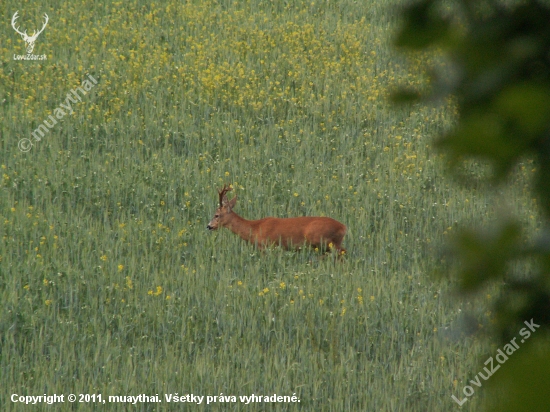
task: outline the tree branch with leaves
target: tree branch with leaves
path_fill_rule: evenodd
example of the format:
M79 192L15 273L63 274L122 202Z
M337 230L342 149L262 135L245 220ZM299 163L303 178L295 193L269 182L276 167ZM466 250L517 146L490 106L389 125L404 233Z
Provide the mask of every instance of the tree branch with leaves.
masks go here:
M465 159L482 159L492 166L492 175L487 178L492 185L502 185L518 164L527 158L533 160L536 166L532 187L541 212L541 234L526 245L523 239L525 231L517 218L504 219L489 231L463 229L449 246L458 260L458 286L463 294L482 290L489 283L498 282L502 285L502 292L493 309L496 316L497 333L501 343L507 342L524 326L524 322L533 319L541 328L487 383L492 395L487 406L487 410L510 411L547 411L550 404L550 280L550 4L541 1L423 0L411 4L402 11L403 21L395 42L398 47L410 50L425 50L435 47L441 49L451 65L451 71L432 71L429 94L420 96L415 90L401 90L394 95L395 102L408 102L452 95L459 111L455 128L436 137L435 145L449 157L452 172L458 173ZM533 270L520 276L512 276L510 268L514 262L526 259L533 262Z

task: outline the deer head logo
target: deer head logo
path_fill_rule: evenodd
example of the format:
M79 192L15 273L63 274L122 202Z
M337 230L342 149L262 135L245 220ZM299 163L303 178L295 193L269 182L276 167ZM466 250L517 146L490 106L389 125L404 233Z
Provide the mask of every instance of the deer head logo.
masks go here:
M34 31L32 36L27 35L27 31L21 32L15 24L18 17L18 11L16 11L12 18L12 26L17 33L23 37L21 38L25 41L27 54L31 54L34 48L35 42L40 34L45 28L47 24L49 19L47 14L45 12L44 17L45 21L42 27L38 32Z

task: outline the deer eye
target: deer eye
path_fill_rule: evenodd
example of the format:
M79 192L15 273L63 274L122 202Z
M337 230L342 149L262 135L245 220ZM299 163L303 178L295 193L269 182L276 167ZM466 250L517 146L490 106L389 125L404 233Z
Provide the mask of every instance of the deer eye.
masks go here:
M219 218L219 214L217 214L213 217L215 218Z

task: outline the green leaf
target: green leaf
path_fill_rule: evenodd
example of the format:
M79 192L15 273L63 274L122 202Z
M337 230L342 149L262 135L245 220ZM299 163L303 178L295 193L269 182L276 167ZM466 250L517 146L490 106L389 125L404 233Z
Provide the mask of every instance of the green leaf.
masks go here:
M526 331L530 332L529 340L521 338L519 329L516 343L520 346L517 351L499 358L502 363L493 360L494 368L500 366L493 376L486 382L494 404L490 405L489 411L502 412L544 412L548 411L550 400L550 354L548 350L549 340L543 338L544 331L535 327L535 332L524 324ZM531 325L531 319L524 319ZM533 319L534 324L537 324L537 319ZM507 348L511 351L513 344ZM541 334L540 338L536 334Z
M496 113L490 112L474 111L464 117L455 130L436 141L436 146L448 152L451 156L451 160L455 160L473 156L489 160L494 165L495 178L503 178L511 169L517 159L523 155L528 148L529 142L522 137L511 134L506 127L506 119Z
M396 46L413 49L421 49L434 44L446 37L449 32L449 22L437 14L434 6L435 0L423 0L407 7L404 12L405 20L396 38L395 42Z
M539 134L548 128L550 121L550 87L532 82L527 82L519 84L512 84L505 88L495 99L495 108L504 116L512 120L518 127L518 133L523 133L525 137Z
M401 89L391 93L390 98L393 103L400 104L404 104L417 103L421 98L419 91Z
M454 241L453 248L460 262L459 281L461 288L465 291L473 291L489 280L504 277L507 271L508 262L517 257L521 246L520 239L521 229L519 224L515 221L506 221L488 233L482 233L472 230L465 230L460 232Z
M541 146L543 146L539 152L538 159L537 169L534 181L536 192L540 201L540 206L542 211L547 219L550 218L550 136L546 136L546 138L542 139Z

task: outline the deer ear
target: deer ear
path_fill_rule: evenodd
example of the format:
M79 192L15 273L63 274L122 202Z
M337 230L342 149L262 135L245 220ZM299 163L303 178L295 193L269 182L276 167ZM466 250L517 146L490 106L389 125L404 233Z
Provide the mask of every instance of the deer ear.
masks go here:
M231 211L235 205L237 200L237 195L230 200L230 201L225 203L226 208L227 206L228 211Z

